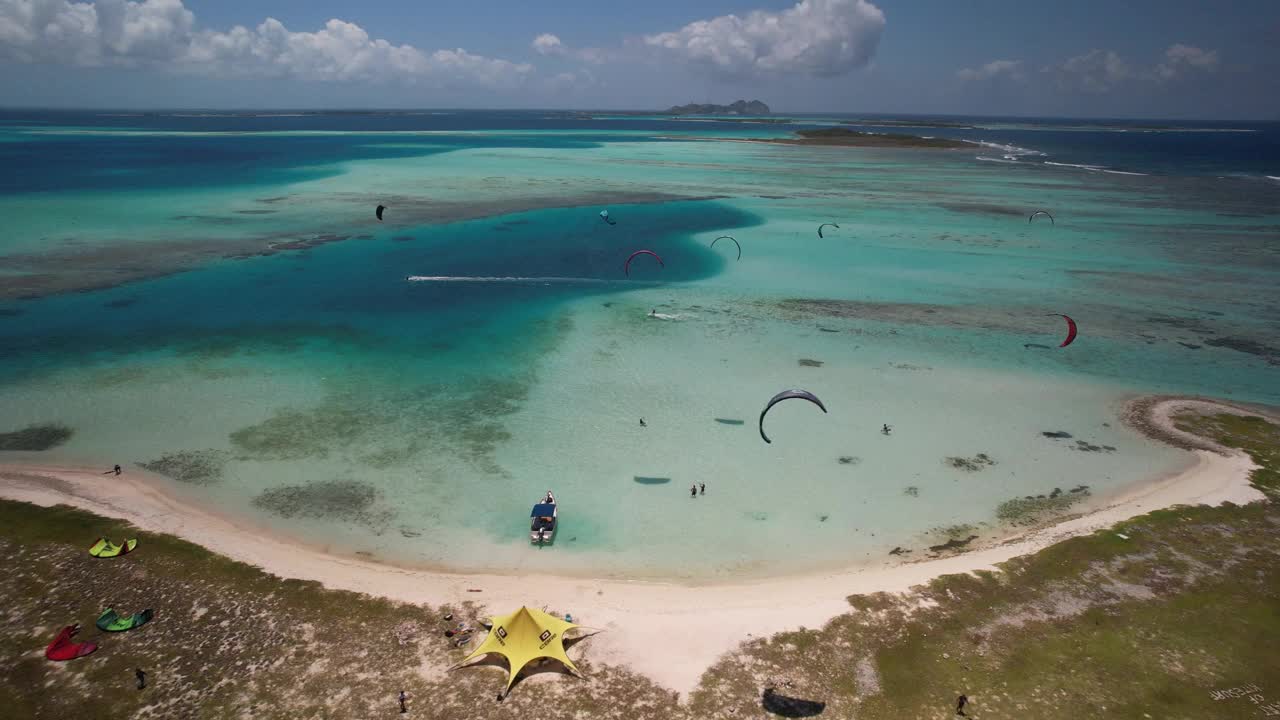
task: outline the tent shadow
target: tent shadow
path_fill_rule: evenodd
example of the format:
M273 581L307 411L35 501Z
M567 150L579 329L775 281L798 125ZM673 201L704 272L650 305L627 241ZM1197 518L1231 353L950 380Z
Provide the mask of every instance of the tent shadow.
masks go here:
M516 677L511 687L512 692L517 686L526 679L541 674L553 673L574 676L578 676L560 661L552 658L541 658L525 666ZM597 634L596 632L589 632L573 638L565 638L562 642L566 652L581 642ZM505 668L506 664L499 659L499 665Z
M763 693L762 700L762 706L766 711L783 717L798 718L817 716L825 710L825 703L818 701L794 698L776 693L772 688L766 688Z

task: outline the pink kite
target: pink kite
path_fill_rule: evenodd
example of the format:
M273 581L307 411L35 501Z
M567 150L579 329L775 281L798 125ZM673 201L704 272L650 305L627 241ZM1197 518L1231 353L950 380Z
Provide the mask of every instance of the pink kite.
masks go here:
M624 271L628 278L629 276L629 266L634 258L640 255L645 254L653 256L663 268L665 268L665 264L660 256L649 250L640 250L631 254L626 261L624 265Z
M1065 347L1071 344L1075 339L1077 335L1077 324L1072 318L1064 314L1059 314L1055 313L1050 315L1060 316L1066 320L1068 327L1068 333L1064 341L1061 343L1059 347Z
M71 641L72 636L79 631L78 625L71 625L63 628L56 638L46 647L46 658L55 661L65 661L89 655L97 649L97 645L91 642L75 643Z

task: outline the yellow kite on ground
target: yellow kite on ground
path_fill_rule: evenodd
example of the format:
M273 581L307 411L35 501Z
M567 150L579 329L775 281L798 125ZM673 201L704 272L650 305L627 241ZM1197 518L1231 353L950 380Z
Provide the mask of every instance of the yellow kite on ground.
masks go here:
M459 667L475 659L491 653L505 656L509 666L509 675L506 692L510 689L520 671L529 663L540 658L551 658L557 660L576 675L581 675L573 663L567 656L563 647L564 633L580 627L574 624L553 616L543 611L523 607L508 615L491 617L493 626L487 637L476 650L453 668Z

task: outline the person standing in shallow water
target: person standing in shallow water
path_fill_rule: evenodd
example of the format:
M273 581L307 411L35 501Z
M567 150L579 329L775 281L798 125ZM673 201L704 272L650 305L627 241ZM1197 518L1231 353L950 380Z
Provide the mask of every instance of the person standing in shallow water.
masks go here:
M398 699L400 707L400 713L407 713L407 708L406 704L408 696L404 690L401 690L399 693Z
M705 495L705 483L699 483L700 495Z
M968 699L966 695L962 694L958 697L957 704L956 715L968 717L964 711L965 706L968 704Z
M140 667L135 670L135 676L138 690L144 689L146 684L146 674Z
M698 492L698 488L696 484L692 485L690 489L691 493L691 497L697 497Z

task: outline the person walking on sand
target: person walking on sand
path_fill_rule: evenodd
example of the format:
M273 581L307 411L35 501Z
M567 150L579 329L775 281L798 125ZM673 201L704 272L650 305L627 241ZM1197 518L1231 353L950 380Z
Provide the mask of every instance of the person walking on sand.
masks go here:
M700 495L705 495L705 483L699 483Z
M968 699L966 695L962 694L958 697L957 704L956 715L967 717L966 713L964 711L965 706L968 704Z
M402 714L407 713L407 708L406 704L408 696L404 690L401 690L399 693L398 699L400 707L400 713Z
M146 684L146 674L140 667L135 670L135 676L138 690L144 689Z

